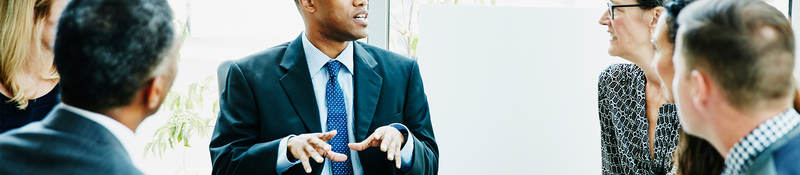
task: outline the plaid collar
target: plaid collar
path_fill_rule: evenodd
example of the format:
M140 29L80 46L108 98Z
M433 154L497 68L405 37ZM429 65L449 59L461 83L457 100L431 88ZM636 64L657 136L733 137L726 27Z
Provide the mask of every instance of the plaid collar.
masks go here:
M792 108L791 108L761 124L736 144L731 149L725 157L725 165L722 175L734 175L743 174L752 163L757 156L774 142L782 137L800 123L800 114Z

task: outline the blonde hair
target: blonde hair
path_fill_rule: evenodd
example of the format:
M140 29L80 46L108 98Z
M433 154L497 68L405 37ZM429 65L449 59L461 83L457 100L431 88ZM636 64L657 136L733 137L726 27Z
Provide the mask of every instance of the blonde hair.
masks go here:
M46 43L42 43L41 36L46 21L50 14L51 0L4 0L0 2L0 85L3 85L9 92L10 100L5 103L16 102L19 109L26 109L28 101L34 98L26 95L25 90L21 84L15 81L14 77L23 72L26 61L34 56L41 56ZM54 65L50 71L41 75L46 79L57 79L58 76Z

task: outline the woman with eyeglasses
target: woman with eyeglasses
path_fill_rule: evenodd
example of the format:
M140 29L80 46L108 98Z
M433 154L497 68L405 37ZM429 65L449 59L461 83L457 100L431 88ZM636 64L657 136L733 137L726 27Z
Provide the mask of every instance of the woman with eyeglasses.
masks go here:
M617 56L632 62L628 64L616 64L609 67L600 74L598 85L598 103L601 128L602 174L668 174L672 169L672 160L678 137L679 122L675 105L668 102L661 86L662 82L658 79L658 75L651 65L656 51L651 41L658 20L664 11L661 0L612 0L607 3L608 9L599 20L600 24L608 27L610 47L607 52L612 56Z

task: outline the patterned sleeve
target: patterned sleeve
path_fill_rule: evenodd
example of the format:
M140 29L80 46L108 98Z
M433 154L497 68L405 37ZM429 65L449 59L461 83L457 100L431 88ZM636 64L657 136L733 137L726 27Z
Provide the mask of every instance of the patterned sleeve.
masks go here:
M614 167L614 162L610 161L620 159L613 157L617 147L612 119L609 112L609 96L608 98L609 89L608 85L613 78L613 69L617 68L617 65L612 65L600 74L598 84L598 109L601 128L601 144L602 166L602 174L615 174Z

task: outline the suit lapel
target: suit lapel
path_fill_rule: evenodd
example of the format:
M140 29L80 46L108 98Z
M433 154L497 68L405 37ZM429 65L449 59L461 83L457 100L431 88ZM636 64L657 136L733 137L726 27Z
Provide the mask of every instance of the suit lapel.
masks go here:
M367 137L368 131L373 119L379 99L382 85L382 78L374 69L378 64L372 56L362 47L360 42L354 42L355 55L354 56L354 92L355 99L354 104L355 116L354 120L356 141L364 140Z
M309 71L302 44L301 36L296 39L296 40L289 44L280 63L281 68L286 72L280 79L281 86L288 96L297 114L299 115L307 130L311 133L321 132L321 127L317 105L313 89Z

